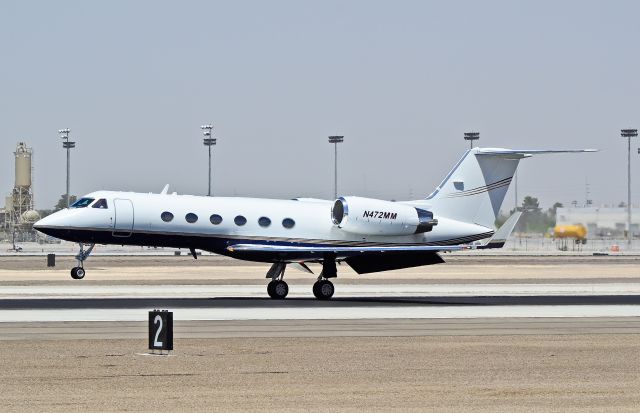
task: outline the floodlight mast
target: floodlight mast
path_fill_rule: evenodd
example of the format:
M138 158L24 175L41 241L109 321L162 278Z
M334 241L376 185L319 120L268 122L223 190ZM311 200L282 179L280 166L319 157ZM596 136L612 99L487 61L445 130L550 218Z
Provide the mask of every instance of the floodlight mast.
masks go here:
M628 142L628 187L627 218L627 239L628 247L630 250L632 242L631 221L631 168L630 164L631 160L631 137L637 137L638 133L637 129L621 129L621 137L627 138Z
M464 135L464 139L470 142L470 149L473 149L473 141L475 140L479 140L479 132L465 132Z
M337 148L337 144L344 141L344 136L329 136L328 139L329 143L334 143L334 199L337 199L337 195L338 193L337 189L338 177L338 172L337 161L338 155Z
M75 148L75 142L69 141L70 128L58 130L58 133L63 141L63 146L66 150L66 200L67 208L71 207L70 206L70 149Z
M200 126L203 131L204 140L203 138L203 144L208 147L208 189L207 196L212 196L212 166L211 162L212 156L212 151L211 147L217 144L217 139L212 137L213 126L211 123Z

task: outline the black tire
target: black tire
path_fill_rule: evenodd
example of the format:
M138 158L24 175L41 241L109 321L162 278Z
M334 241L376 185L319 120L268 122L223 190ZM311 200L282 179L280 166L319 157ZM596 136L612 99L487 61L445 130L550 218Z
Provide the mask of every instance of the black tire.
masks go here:
M334 284L327 280L321 280L314 283L313 288L313 293L316 298L320 300L327 300L331 299L335 291Z
M71 277L74 279L83 279L85 275L86 274L84 269L81 267L73 267L71 270Z
M288 284L282 280L272 281L268 284L267 289L269 296L273 299L285 299L288 294L289 289L288 288Z

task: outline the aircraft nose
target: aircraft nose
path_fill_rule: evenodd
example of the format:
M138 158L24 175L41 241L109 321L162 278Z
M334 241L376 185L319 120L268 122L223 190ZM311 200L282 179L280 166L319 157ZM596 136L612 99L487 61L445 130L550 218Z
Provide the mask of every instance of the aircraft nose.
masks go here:
M51 216L47 216L37 221L33 226L34 229L38 230L46 226L48 226L51 220L48 218Z
M54 213L43 218L37 221L33 226L33 228L41 232L45 232L48 229L54 229L61 226L61 221L63 217L61 215L62 210L58 212Z

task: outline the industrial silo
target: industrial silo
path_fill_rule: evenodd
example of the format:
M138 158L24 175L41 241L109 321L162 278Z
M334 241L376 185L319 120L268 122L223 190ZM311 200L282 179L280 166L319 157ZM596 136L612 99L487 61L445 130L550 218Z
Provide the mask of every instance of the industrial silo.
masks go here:
M15 154L15 188L27 188L31 187L31 162L32 152L30 148L28 148L24 142L20 142L17 146Z
M5 202L5 225L8 226L13 224L17 221L16 220L14 209L14 200L13 195L8 195L10 196L6 196Z
M13 211L13 196L11 195L7 196L6 195L6 199L5 208L6 212L8 213Z

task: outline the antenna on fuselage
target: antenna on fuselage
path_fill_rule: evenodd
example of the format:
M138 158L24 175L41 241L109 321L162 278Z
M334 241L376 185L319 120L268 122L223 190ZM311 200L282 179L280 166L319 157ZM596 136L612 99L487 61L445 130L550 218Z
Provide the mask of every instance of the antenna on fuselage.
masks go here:
M169 184L166 184L160 194L165 195L168 193L169 188Z

